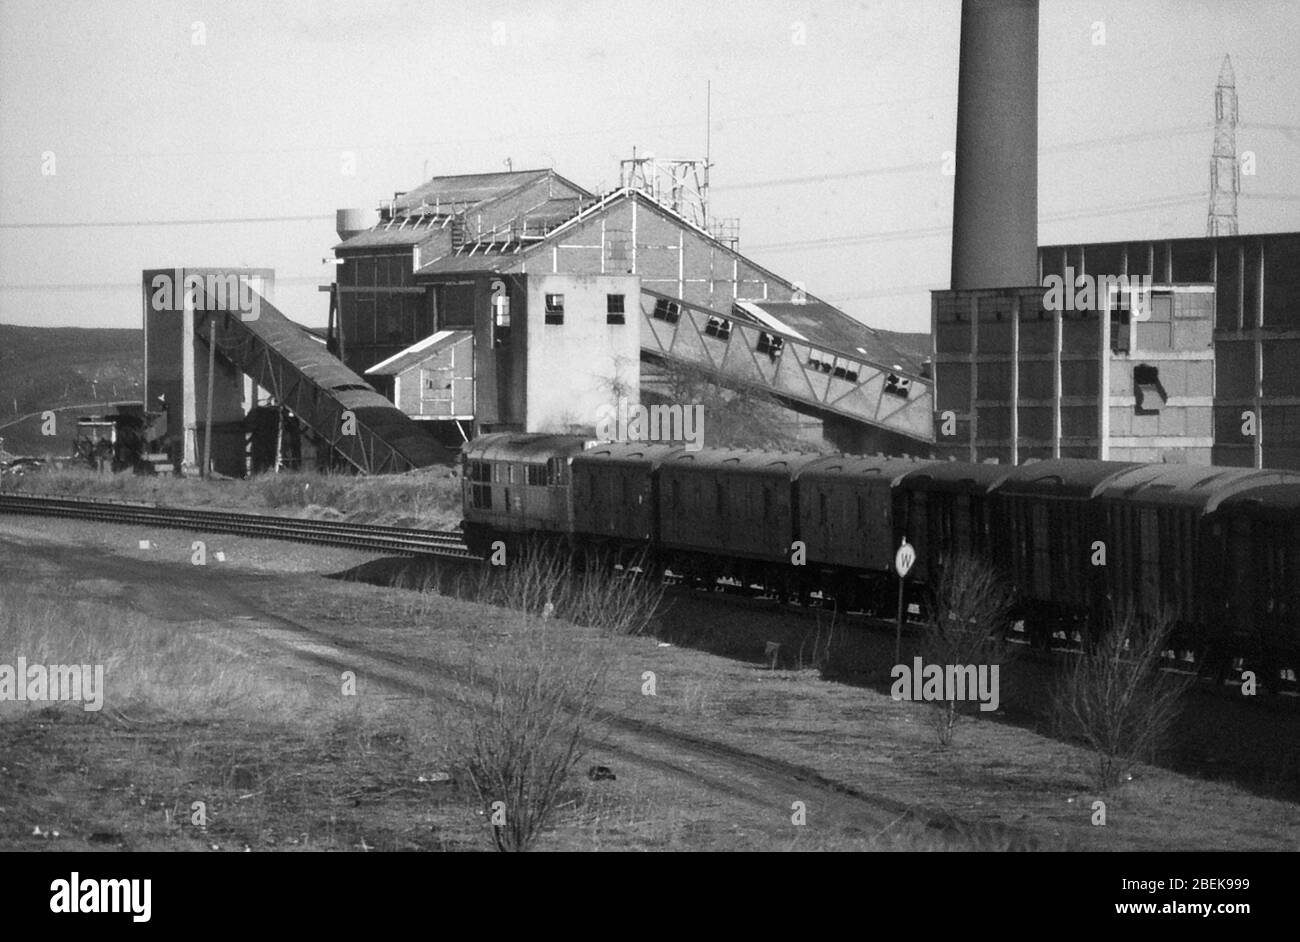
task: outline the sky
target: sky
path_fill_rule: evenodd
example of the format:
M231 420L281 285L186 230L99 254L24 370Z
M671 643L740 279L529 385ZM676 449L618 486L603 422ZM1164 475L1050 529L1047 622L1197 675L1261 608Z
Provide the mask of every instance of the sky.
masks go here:
M435 175L548 167L593 191L617 186L620 160L639 154L701 159L710 140L713 216L739 218L741 252L876 328L927 331L930 289L948 287L953 179L943 155L954 147L960 5L956 0L767 0L450 2L446 0L301 0L297 2L156 2L149 0L0 0L0 323L55 326L139 327L141 270L177 266L274 267L277 307L306 325L325 324L336 207L369 207ZM1039 19L1039 243L1198 236L1205 234L1215 84L1224 54L1231 54L1240 104L1237 151L1252 154L1254 174L1242 175L1241 232L1300 231L1300 3L1289 0L1042 0Z

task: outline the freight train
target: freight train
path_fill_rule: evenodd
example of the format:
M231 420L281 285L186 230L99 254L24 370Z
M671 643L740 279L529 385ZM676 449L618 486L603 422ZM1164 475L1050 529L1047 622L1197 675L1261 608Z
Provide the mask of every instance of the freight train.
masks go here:
M1018 600L1014 615L1030 637L1093 637L1115 618L1158 620L1171 626L1171 648L1192 653L1202 665L1240 657L1262 670L1259 679L1270 689L1300 662L1300 472L1055 458L1017 466L881 457L684 448L660 443L595 443L580 437L502 432L477 437L462 447L465 539L472 550L486 556L502 544L509 556L540 540L674 574L704 585L725 578L796 597L819 592L847 611L884 612L896 595L893 556L904 537L917 549L909 590L919 600L946 558L963 553L987 559L1012 583Z

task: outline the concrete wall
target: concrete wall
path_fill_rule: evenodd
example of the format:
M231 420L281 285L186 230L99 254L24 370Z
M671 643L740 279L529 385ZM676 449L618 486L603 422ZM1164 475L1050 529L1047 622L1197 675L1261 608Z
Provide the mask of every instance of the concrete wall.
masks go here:
M1294 367L1300 354L1300 232L1204 238L1047 246L1039 249L1040 274L1060 273L1067 262L1080 274L1153 274L1157 282L1204 282L1214 285L1214 337L1215 363L1212 458L1215 465L1300 469L1300 371Z
M474 413L474 344L471 336L433 352L422 360L401 371L394 379L394 401L402 411L414 417L442 419L473 417Z
M1112 354L1107 362L1109 426L1103 458L1133 461L1208 464L1212 461L1215 356L1213 340L1214 285L1154 287L1154 303L1148 317L1129 323L1130 351ZM1163 402L1142 400L1145 408L1138 408L1138 379L1141 371L1152 371L1166 397ZM1170 303L1161 303L1166 294Z
M640 377L640 320L637 307L641 291L640 280L634 275L530 275L527 280L528 307L526 322L526 395L525 432L559 431L594 427L599 406L617 403L619 391L632 404L639 403ZM560 325L545 324L547 293L564 295L564 322ZM624 324L607 324L607 295L624 295Z
M270 301L274 296L274 269L193 267L143 271L143 302L146 410L161 411L161 401L166 401L169 444L186 467L195 470L208 464L204 449L208 410L208 346L198 335L207 336L206 317L245 316L233 295L224 299L205 290L212 280L233 276L241 282L250 281L256 290ZM242 373L217 356L212 398L212 467L222 475L243 476L246 464ZM175 304L179 295L159 289L160 277L184 286L189 277L196 278L193 308Z
M1213 285L1154 285L1151 316L1127 321L1117 314L1114 334L1110 310L1047 310L1042 287L935 292L931 303L936 384L936 454L965 460L1019 463L1032 459L1070 457L1210 463L1213 441L1211 434L1214 400ZM1145 395L1139 404L1137 380L1152 381L1163 396Z

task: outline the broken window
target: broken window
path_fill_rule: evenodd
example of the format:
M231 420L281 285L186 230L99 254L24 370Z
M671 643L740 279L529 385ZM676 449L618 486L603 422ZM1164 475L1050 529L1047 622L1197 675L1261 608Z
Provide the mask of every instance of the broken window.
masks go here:
M678 302L665 298L659 298L656 301L652 316L657 319L674 324L679 321L681 308Z
M731 321L717 316L709 316L707 320L705 332L708 335L713 336L719 339L728 339L731 331Z
M547 293L545 297L545 325L562 325L564 321L564 308L565 300L563 294L553 294Z
M1158 414L1168 398L1167 394L1160 382L1157 367L1144 364L1134 367L1135 407L1137 414L1146 415Z
M757 352L768 354L773 361L780 355L783 349L784 342L783 338L765 332L761 332L757 344Z
M527 470L527 478L526 483L530 486L545 486L547 482L546 466L541 464L534 465L530 464L526 466Z
M905 399L909 397L910 391L911 380L897 375L893 373L889 373L886 378L883 391L887 394L899 397Z
M622 294L607 294L607 324L613 324L620 325L625 323L625 296Z
M840 361L836 360L831 374L837 378L844 379L850 382L857 382L858 378L858 369L857 365L846 361L842 366Z

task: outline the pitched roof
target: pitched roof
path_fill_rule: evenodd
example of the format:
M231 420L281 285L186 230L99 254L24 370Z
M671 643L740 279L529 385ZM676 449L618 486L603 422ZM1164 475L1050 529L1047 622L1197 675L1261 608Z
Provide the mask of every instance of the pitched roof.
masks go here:
M372 366L365 371L365 375L395 375L420 362L439 350L457 343L472 336L472 330L443 330L435 333L421 340L402 351Z
M769 326L836 350L850 357L856 354L882 366L892 366L913 374L920 374L921 362L911 352L901 349L879 332L827 303L811 299L805 302L758 300L749 301L736 305L751 314L757 309L768 316Z
M400 215L418 211L422 206L442 210L452 204L457 211L502 197L543 179L550 177L582 196L589 197L594 195L550 169L433 177L419 186L396 197L394 201L394 214Z
M443 226L450 217L430 213L421 221L409 222L410 217L402 217L381 223L367 230L361 232L333 246L334 251L389 246L413 246L428 239Z
M857 355L882 366L896 365L900 370L915 375L920 375L922 357L897 345L881 333L825 302L808 294L806 302L748 301L740 309L744 315L763 324L774 318L784 323L785 328L771 327L838 351L849 357ZM622 199L637 199L649 209L716 242L715 237L689 220L636 189L624 188L608 194L575 214L540 239L526 244L515 242L487 253L473 246L470 251L450 252L423 265L416 273L417 284L422 276L455 273L499 273L514 267L537 251L550 247L581 220L597 214ZM748 264L776 281L794 288L793 283L737 252Z
M443 176L436 176L395 198L394 203L395 212L401 214L424 205L437 206L448 204L473 204L502 195L523 185L542 178L549 172L545 169L535 170Z

